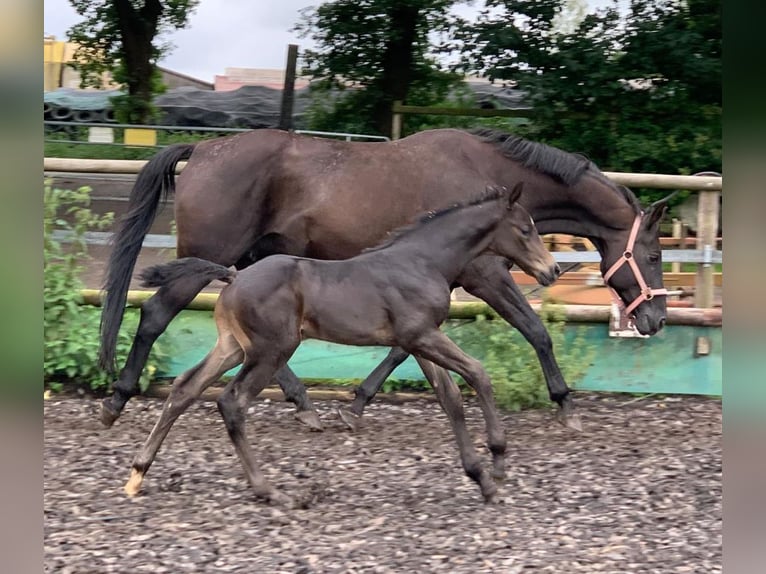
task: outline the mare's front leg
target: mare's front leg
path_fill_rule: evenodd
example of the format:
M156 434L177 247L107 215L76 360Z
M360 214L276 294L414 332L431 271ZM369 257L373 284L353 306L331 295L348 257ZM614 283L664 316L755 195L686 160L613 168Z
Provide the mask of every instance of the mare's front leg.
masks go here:
M505 477L505 455L507 444L505 435L495 403L490 379L480 362L464 352L442 332L437 328L418 335L406 348L410 353L433 362L445 369L458 373L476 392L478 400L485 422L489 448L493 458L493 466L492 475L499 480ZM496 491L489 491L480 483L485 500L491 501Z
M128 401L140 392L138 381L149 355L152 346L156 340L165 330L173 318L192 301L197 294L209 283L209 278L189 276L185 281L174 282L163 286L151 297L144 302L141 308L139 324L126 363L113 386L113 395L102 400L100 416L102 424L107 427L111 427L120 415Z
M485 301L504 319L521 332L537 353L545 378L551 400L560 406L556 419L565 426L578 431L583 429L568 387L554 356L551 339L541 320L511 277L505 259L495 256L485 255L474 259L464 270L458 280L465 290Z
M387 378L410 354L398 347L393 347L385 358L361 384L355 391L355 397L350 408L339 407L338 412L341 419L351 431L357 431L365 408L379 391Z

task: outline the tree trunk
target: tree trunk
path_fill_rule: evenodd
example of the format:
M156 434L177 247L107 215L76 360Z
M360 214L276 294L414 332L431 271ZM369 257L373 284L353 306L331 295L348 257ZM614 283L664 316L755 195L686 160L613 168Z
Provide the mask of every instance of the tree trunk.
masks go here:
M139 11L135 9L130 0L116 0L116 5L125 59L123 63L129 98L129 123L144 124L151 122L152 110L152 84L155 65L152 61L154 54L153 40L156 35L159 19L164 9L159 0L147 0Z
M400 4L392 7L388 15L390 23L390 32L382 60L383 70L380 78L374 87L379 95L375 103L372 114L373 124L380 134L391 137L392 119L392 106L394 101L399 100L405 103L412 74L412 67L414 60L413 50L416 38L419 18L419 9L415 6Z

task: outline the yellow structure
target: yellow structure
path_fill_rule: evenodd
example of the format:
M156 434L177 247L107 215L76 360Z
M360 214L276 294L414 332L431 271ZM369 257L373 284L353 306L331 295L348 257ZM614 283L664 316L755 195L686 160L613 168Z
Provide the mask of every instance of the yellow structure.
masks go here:
M80 88L80 74L70 65L73 61L78 45L70 42L56 40L54 35L44 36L44 91L51 91L62 87L75 88ZM106 73L102 76L101 87L93 89L113 89L119 87L112 82L110 74Z
M145 146L157 146L157 133L155 129L137 128L125 128L124 133L124 142L126 145Z

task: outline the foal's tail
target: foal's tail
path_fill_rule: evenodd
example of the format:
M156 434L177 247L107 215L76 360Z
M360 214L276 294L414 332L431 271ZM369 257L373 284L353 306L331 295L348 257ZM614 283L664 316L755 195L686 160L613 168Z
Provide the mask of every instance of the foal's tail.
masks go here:
M174 282L183 280L190 276L207 278L209 282L217 279L230 284L237 275L236 271L212 262L194 257L188 257L175 260L168 263L152 266L142 271L139 275L142 287L161 287Z
M196 144L178 144L165 148L154 156L141 170L133 187L128 204L128 212L124 215L112 241L113 247L108 263L107 274L103 289L106 293L104 298L100 327L101 340L99 356L99 362L101 367L111 373L115 372L115 360L116 344L131 278L143 241L153 222L161 199L165 202L175 187L174 173L177 163L190 157Z

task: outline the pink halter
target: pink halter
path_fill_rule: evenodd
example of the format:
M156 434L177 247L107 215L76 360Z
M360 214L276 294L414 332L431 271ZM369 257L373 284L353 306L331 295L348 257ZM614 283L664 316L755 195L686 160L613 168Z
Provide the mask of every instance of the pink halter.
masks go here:
M614 299L620 307L625 307L616 291L608 284L610 277L627 262L627 263L632 270L635 278L642 292L624 309L624 314L628 316L644 301L650 300L657 296L668 296L668 290L664 288L654 289L648 287L643 277L638 265L635 261L633 255L633 248L644 213L643 212L635 218L624 253L609 269L604 275L604 282L610 290Z

